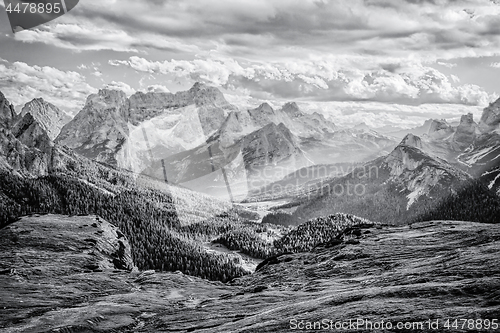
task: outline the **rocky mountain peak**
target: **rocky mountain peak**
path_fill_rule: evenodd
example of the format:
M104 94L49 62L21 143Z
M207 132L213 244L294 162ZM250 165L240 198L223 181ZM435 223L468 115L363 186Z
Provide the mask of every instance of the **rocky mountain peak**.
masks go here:
M129 130L127 124L130 117L130 103L124 91L105 89L101 89L98 93L89 96L83 109L76 115L74 119L65 125L56 139L56 142L73 149L78 153L86 157L111 164L116 165L115 154L125 142Z
M277 123L278 123L278 120L274 111L272 107L267 103L263 103L254 109L248 110L248 112L252 119L255 125L259 127L263 127L267 125L272 122Z
M422 142L421 138L410 133L404 138L400 144L401 145L415 147L421 149L423 148Z
M460 151L468 147L472 144L479 133L478 129L478 125L474 122L472 113L462 116L460 123L455 132L453 136L452 143L454 149Z
M438 120L436 119L431 119L433 120L429 123L429 127L428 134L431 135L432 133L444 130L449 130L451 129L451 125L449 125L445 119Z
M487 132L493 130L498 129L500 124L500 98L494 102L484 109L480 122L479 126L482 132Z
M274 111L272 107L266 102L265 102L261 104L255 109L257 110L266 113L273 113Z
M41 150L45 152L48 152L52 144L52 142L47 133L44 129L34 117L31 113L28 113L18 121L12 128L12 132L17 139L27 146L31 148L36 148Z
M114 104L123 103L124 100L127 100L127 96L123 91L104 88L105 89L100 89L97 94L100 100L109 104ZM97 95L92 95L88 97L96 96Z
M38 123L47 133L47 134L51 140L54 140L60 132L63 126L71 120L70 116L52 104L47 102L42 98L36 98L26 104L23 108L20 114L20 118L24 118L27 114L31 114Z
M426 161L432 159L413 144L418 144L420 138L417 137L410 134L386 157L384 161L389 168L392 176L400 176L404 172L408 170L410 171L414 170Z
M462 115L460 123L461 127L463 125L468 125L473 124L475 123L473 118L473 114L471 113L466 114L468 115Z
M2 92L0 92L0 126L2 126L9 129L15 119L16 118L16 114L13 107Z
M282 108L282 111L290 116L290 117L295 118L303 115L303 114L298 105L294 102L289 102L285 104L284 104Z
M190 88L189 92L194 94L202 90L209 88L209 86L201 82L195 82L193 86Z

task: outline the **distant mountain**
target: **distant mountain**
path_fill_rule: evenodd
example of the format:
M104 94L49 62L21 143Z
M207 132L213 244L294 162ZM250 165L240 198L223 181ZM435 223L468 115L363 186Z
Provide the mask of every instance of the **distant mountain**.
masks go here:
M447 121L443 119L440 120L436 119L427 119L423 125L413 128L386 132L387 135L395 137L400 139L404 138L407 134L411 134L422 137L423 136L428 136L434 138L442 138L453 134L453 129L451 125L447 123Z
M369 131L373 129L364 122L360 122L362 123L359 123L352 127L354 129L358 130L362 130Z
M335 164L329 164L313 165L302 168L288 174L283 178L259 188L255 188L250 191L248 197L244 199L247 202L271 201L276 200L295 200L306 197L310 194L315 192L322 187L326 182L330 181L334 178L342 177L361 165L362 164L344 163L339 163Z
M324 118L324 116L318 113L309 114L302 112L296 103L292 102L283 105L281 109L274 110L269 104L264 103L253 109L232 112L223 124L220 132L221 142L225 147L233 144L243 136L272 123L276 125L283 124L295 135L300 138L311 138L322 139L327 133L332 133L338 129L336 125Z
M316 164L354 163L366 162L389 153L398 144L394 139L371 130L357 129L340 129L332 133L325 134L323 138L307 138L302 141L301 147L307 154L310 159Z
M227 199L244 198L251 189L283 177L288 172L285 170L295 170L311 163L299 147L299 139L283 124L270 123L263 127L243 136L230 146L223 146L220 134L216 134L200 146L174 155L168 156L152 164L144 173L158 179L166 179L170 182L180 184L194 190Z
M493 132L499 133L500 127L500 98L495 101L495 102L490 104L489 106L484 109L480 122L479 126L482 133Z
M490 189L500 195L500 125L500 114L499 109L500 103L500 99L484 109L479 125L473 127L475 133L468 135L469 144L463 152L457 157L457 161L470 173L475 177L479 179Z
M368 128L342 129L317 112L310 114L303 112L296 103L285 103L282 108L274 110L269 104L265 103L254 109L235 112L229 115L220 131L221 143L225 147L234 144L241 137L266 125L271 123L284 125L299 139L298 144L309 160L314 164L327 164L347 162L365 162L390 152L398 144L391 138L380 134Z
M44 129L51 140L53 140L57 137L61 130L63 126L71 120L71 116L62 111L54 105L45 101L41 98L37 98L39 99L34 99L25 105L22 109L20 114L17 118L23 118L29 114L36 120L40 127Z
M452 140L452 146L455 150L462 151L467 148L474 144L475 140L480 133L479 126L473 121L473 115L471 113L462 116L460 123L456 129L451 140Z
M214 162L220 165L231 163L231 169L245 170L251 188L255 188L258 177L263 185L307 165L346 162L365 162L388 153L397 145L394 140L370 130L358 129L341 129L318 113L310 114L302 111L295 102L287 103L275 110L266 102L254 109L240 110L228 103L218 89L197 82L189 91L174 93L137 93L128 98L122 91L100 90L98 94L89 96L84 107L73 120L64 126L55 141L70 148L83 156L94 160L180 184L200 178L197 182L211 182L206 177L217 179L216 184L232 175L209 176L213 172L226 172L213 166ZM264 169L274 169L272 177L257 174ZM207 184L205 194L212 188L221 188L215 184ZM193 184L187 184L188 188L193 188ZM230 162L238 158L238 162Z
M218 89L197 83L190 90L173 94L167 93L139 92L128 98L122 91L100 90L98 94L89 96L83 110L68 124L62 130L56 141L71 148L86 157L139 172L145 169L157 155L169 155L193 148L205 141L207 137L220 128L228 113L237 109L228 103Z
M459 124L455 127L449 125L444 121L427 121L422 128L427 128L426 133L421 136L421 143L419 148L435 158L440 158L445 160L456 167L461 169L467 172L475 178L480 180L486 186L495 192L500 194L500 107L500 99L484 109L479 124L474 121L472 114L463 115Z
M421 138L410 134L387 156L379 158L360 167L342 177L334 179L327 183L298 208L294 214L295 218L303 220L339 212L353 214L376 221L388 223L403 223L408 222L433 205L458 192L471 181L472 177L465 172L454 167L445 161L432 157L421 150L422 146Z

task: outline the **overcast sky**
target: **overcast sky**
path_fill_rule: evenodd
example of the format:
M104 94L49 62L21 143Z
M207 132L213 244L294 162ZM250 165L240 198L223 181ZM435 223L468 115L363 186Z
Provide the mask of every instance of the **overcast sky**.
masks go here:
M80 0L79 5L66 15L50 23L31 30L13 34L2 2L0 6L0 90L18 106L36 97L42 97L70 112L76 112L83 106L86 96L104 87L122 89L129 95L137 91L175 91L188 89L195 81L202 81L221 88L231 101L241 106L267 101L277 105L289 100L297 101L306 109L322 110L339 123L354 124L363 121L375 126L387 124L413 125L431 117L457 119L462 113L473 112L477 121L481 109L496 98L500 92L500 0L263 0Z

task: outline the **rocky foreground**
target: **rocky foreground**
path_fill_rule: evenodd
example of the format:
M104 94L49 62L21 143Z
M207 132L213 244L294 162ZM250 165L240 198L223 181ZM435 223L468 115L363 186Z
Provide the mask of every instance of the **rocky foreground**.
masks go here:
M89 217L46 215L26 217L0 231L0 331L5 332L293 332L317 322L330 323L364 320L380 326L379 332L439 331L458 332L489 331L463 326L460 319L500 319L500 226L465 222L438 221L415 224L410 227L391 227L364 229L353 232L356 237L337 245L321 246L308 253L283 255L264 262L256 273L233 281L228 285L174 273L137 272L131 261L129 244L118 229L94 215ZM412 323L414 329L396 329L397 322ZM444 328L447 319L460 321L457 327ZM348 331L376 331L365 324ZM429 320L440 325L438 330L428 325ZM394 326L387 330L388 321Z

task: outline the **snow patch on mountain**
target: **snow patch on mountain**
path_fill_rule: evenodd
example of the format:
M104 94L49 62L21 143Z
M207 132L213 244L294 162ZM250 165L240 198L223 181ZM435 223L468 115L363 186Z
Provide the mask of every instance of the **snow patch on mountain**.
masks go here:
M488 186L489 189L493 189L493 188L495 185L498 179L500 179L500 171L498 170L495 171L498 172L498 173L494 179L492 180Z
M445 170L427 167L426 167L413 178L411 178L407 185L407 190L411 191L407 196L408 201L406 210L408 210L412 204L414 204L421 196L428 195L432 188L438 184L442 178L446 174Z
M463 154L459 155L458 160L467 165L467 166L471 166L478 163L480 160L492 152L498 149L500 149L500 147L490 146L492 147L487 147L478 151L471 155L466 157L466 159L461 159L461 157L465 155Z

